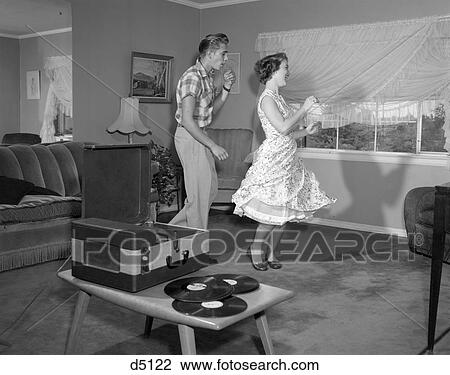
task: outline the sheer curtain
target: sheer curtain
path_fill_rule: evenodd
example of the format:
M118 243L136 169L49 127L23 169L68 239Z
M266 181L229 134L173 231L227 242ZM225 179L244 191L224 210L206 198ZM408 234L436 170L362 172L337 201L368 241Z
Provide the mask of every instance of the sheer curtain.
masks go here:
M47 58L44 69L50 81L47 97L42 127L40 133L41 138L43 143L55 142L55 129L53 121L55 120L59 108L64 115L72 117L72 65L71 56L57 56Z
M289 59L290 78L287 86L281 91L285 98L292 103L301 103L308 95L314 95L320 98L322 105L311 115L324 118L324 127L338 126L354 122L363 122L373 124L380 119L381 112L387 119L387 113L397 116L408 114L416 116L413 103L424 100L434 99L444 104L447 114L444 128L447 141L446 150L450 148L450 16L388 22L258 34L256 42L256 50L262 57L276 52L285 51Z

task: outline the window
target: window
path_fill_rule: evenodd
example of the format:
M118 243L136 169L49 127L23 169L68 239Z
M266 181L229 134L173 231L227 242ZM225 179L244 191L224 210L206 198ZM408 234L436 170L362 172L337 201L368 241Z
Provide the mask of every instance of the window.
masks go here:
M436 100L417 102L385 103L381 106L374 103L365 103L355 104L356 112L362 109L373 112L371 116L362 116L360 121L346 121L343 116L328 114L323 115L321 120L323 127L318 133L306 137L304 146L310 148L344 150L390 152L415 153L423 152L444 153L448 152L444 149L445 140L444 131L445 113L443 103Z

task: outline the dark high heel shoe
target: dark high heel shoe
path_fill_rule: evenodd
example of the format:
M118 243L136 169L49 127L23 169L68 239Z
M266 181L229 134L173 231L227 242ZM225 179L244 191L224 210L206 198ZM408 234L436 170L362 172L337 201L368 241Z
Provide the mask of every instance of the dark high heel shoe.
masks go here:
M282 264L276 259L275 259L271 261L267 261L268 266L273 269L278 269L282 268Z
M259 271L267 271L269 267L268 262L266 261L259 262L255 263L253 260L250 247L247 250L247 255L250 259L253 267L254 268Z

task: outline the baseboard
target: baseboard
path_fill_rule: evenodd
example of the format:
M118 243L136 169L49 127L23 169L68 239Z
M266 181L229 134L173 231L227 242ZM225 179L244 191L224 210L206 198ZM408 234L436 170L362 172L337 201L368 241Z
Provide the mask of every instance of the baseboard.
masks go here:
M308 223L333 227L356 230L366 232L385 234L395 235L406 238L407 234L405 229L388 227L379 226L338 220L321 218L315 217L308 221ZM164 213L178 211L178 207L175 203L170 206L164 205L160 205L159 212ZM218 210L223 210L229 211L229 207L214 206L213 209Z
M396 235L400 237L408 237L405 229L396 228L379 226L345 221L329 219L319 218L314 218L310 220L309 219L308 223L327 226L336 227L346 229L350 229L367 232L386 234Z

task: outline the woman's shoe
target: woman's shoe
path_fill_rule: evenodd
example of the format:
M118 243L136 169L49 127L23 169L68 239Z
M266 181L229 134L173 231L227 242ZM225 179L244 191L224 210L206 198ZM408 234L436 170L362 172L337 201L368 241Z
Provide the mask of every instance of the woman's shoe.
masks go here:
M267 271L268 269L268 263L267 261L259 263L254 263L252 259L252 265L256 270L261 271Z
M273 269L278 269L282 268L282 264L277 260L275 259L271 261L267 261L268 266Z
M252 265L256 270L261 271L267 271L268 269L268 262L266 261L259 262L255 263L252 256L251 250L251 246L247 248L247 255L251 261ZM261 255L263 254L261 251Z

